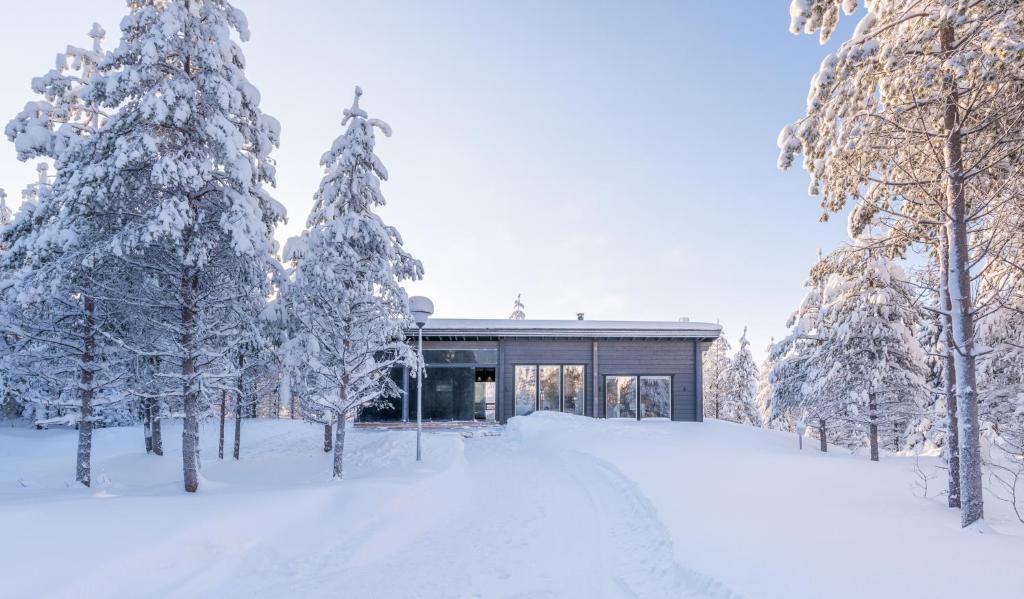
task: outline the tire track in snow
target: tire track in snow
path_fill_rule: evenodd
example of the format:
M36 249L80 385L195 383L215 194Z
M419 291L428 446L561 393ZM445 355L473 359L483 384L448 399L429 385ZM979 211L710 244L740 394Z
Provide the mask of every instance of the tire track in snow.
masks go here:
M562 455L568 473L587 492L599 521L594 524L600 528L599 549L606 573L627 596L639 599L678 597L704 597L716 599L741 599L741 595L736 594L714 578L682 566L676 562L670 533L658 517L655 508L635 482L625 476L611 464L592 455L571 449Z

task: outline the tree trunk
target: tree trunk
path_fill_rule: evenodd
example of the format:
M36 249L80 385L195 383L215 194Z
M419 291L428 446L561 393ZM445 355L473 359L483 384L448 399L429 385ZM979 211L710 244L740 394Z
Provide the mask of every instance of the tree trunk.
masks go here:
M332 451L333 442L332 427L331 423L325 423L324 428L324 452L328 453Z
M86 296L84 302L86 313L86 335L84 341L84 350L81 358L80 373L80 416L77 454L76 477L77 481L87 487L91 486L91 455L93 424L92 416L93 386L93 365L95 350L95 335L94 302L91 297Z
M163 456L161 421L160 417L159 404L158 400L153 400L151 407L150 417L151 423L152 445L153 453L159 456Z
M152 413L149 399L144 399L142 406L142 412L145 447L147 455L153 451L152 426Z
M819 418L819 426L820 448L820 452L827 452L826 422L824 418Z
M333 461L333 474L334 478L339 480L343 478L343 457L347 417L347 412L339 415L337 422L335 437Z
M184 487L187 492L196 492L199 485L199 394L195 384L195 366L196 362L193 331L194 323L193 299L198 287L198 277L193 275L183 277L182 284L183 306L181 312L182 335L181 343L184 354L182 361L184 419L182 437Z
M873 392L869 394L869 403L868 407L869 415L869 435L870 457L871 461L879 461L879 448L878 435L877 412L877 403L875 394Z
M291 419L295 419L296 395L295 393L292 393L290 398L289 417Z
M951 302L949 293L948 240L946 231L941 231L939 259L940 263L940 301L946 313L942 318L942 342L944 346L943 367L943 381L946 410L946 440L944 451L947 462L947 494L948 506L952 508L961 508L958 427L956 385L951 318Z
M227 396L228 393L225 389L222 393L222 397L220 405L219 430L219 438L218 455L219 459L223 459L224 455L225 427Z
M954 343L954 365L957 388L960 461L961 525L966 527L983 518L982 471L974 347L974 321L969 263L969 251L967 203L962 157L962 144L958 105L959 98L957 81L951 76L945 85L945 105L943 122L945 137L943 152L946 172L947 232L949 236L949 255L948 264L952 330ZM955 42L953 26L946 21L939 28L940 47L943 53L951 52Z
M244 356L240 354L238 362L239 370L239 375L237 384L235 408L235 430L233 454L234 459L238 460L240 456L241 425L243 410L243 400L244 396L243 391L243 379L242 370L244 366Z

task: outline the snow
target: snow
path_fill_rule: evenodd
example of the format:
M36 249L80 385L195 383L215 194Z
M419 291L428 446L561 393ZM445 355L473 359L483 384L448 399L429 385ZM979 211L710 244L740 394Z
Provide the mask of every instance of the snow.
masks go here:
M676 337L716 337L721 330L721 325L709 323L669 321L613 321L579 320L495 319L455 319L431 318L424 327L425 331L438 332L500 332L504 334L523 335L535 331L550 335L558 332L607 334L619 333L624 334L649 333L653 336Z
M1023 584L1024 530L997 501L986 505L989 531L961 531L957 511L946 508L938 492L943 476L933 479L928 498L913 490L915 459L885 455L879 464L858 455L797 449L795 436L721 422L605 421L548 412L512 419L500 435L446 431L425 433L425 462L414 462L415 432L354 429L347 435L346 480L331 481L331 457L322 451L322 428L297 421L244 421L241 462L216 460L216 426L211 422L203 429L203 485L194 496L181 491L180 424L164 422L165 456L144 455L139 427L98 429L94 434L94 487L86 490L73 484L74 431L0 427L0 525L6 537L21 540L3 545L4 593L9 596L59 597L128 594L133 596L318 597L657 597L860 598L869 584L883 596L1016 596ZM935 471L937 458L921 458L921 469Z

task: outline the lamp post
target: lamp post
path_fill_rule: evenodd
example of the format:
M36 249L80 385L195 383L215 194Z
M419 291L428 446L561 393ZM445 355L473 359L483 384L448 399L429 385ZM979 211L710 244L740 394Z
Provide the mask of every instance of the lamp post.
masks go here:
M431 300L421 296L409 297L409 306L418 330L417 390L417 425L416 448L416 461L422 461L421 441L422 429L422 390L424 367L422 339L422 331L429 317L433 314L434 308Z

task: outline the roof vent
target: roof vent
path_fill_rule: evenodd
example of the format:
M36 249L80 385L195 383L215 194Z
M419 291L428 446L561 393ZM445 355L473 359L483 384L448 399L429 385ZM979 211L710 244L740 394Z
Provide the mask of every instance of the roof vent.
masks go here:
M685 322L690 322L690 318L688 317L681 317L677 320L680 322L687 323Z
M579 312L578 314L577 312L577 320L581 321L584 320L584 314L583 312Z

